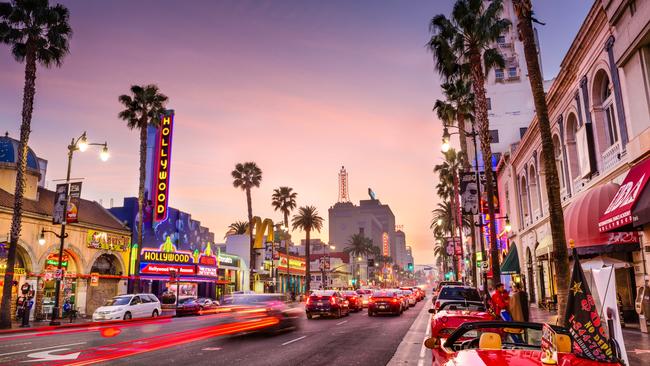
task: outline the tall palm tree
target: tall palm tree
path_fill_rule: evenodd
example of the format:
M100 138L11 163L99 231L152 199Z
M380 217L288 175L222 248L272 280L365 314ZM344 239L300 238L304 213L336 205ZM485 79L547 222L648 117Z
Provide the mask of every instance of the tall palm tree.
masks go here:
M262 171L255 162L236 163L235 169L231 173L233 180L233 186L236 188L240 188L245 191L247 204L247 208L249 227L249 238L250 244L249 251L250 257L249 268L254 270L255 262L255 256L253 236L253 219L252 206L251 189L255 187L259 187L262 180ZM251 290L254 283L254 278L251 274L250 279Z
M553 243L554 263L557 277L558 311L560 322L564 323L566 319L565 315L567 306L568 288L570 279L567 247L565 239L564 220L560 192L560 184L554 156L554 149L543 84L538 58L537 48L532 23L534 21L531 0L514 0L513 5L518 18L518 34L524 45L524 52L526 60L529 81L531 86L542 143L542 152L544 159L545 180L549 205L549 218Z
M343 250L351 256L350 261L353 263L358 262L354 259L365 257L373 253L373 244L372 240L359 233L351 236L348 242L347 247ZM356 285L359 286L360 278L358 272L353 269L356 279Z
M248 229L248 222L244 221L237 221L232 223L228 226L228 230L226 233L225 237L232 235L242 235L246 233Z
M457 125L459 132L460 147L463 154L468 157L468 151L465 121L473 121L474 98L471 89L471 83L468 79L468 75L458 72L457 73L444 76L449 80L440 85L446 100L436 100L434 107L438 117L445 126ZM464 170L468 170L470 167L469 161L466 159L463 165Z
M9 45L13 56L17 62L25 62L25 69L20 137L17 154L17 169L14 196L14 209L11 226L10 241L4 279L5 285L2 292L2 300L0 306L0 328L11 328L11 294L12 286L7 285L13 281L13 275L16 258L16 250L21 232L21 228L29 136L31 131L31 124L35 92L37 63L47 68L54 66L61 67L64 57L69 53L69 39L73 33L69 23L69 14L68 9L61 5L50 6L47 0L15 0L13 1L0 3L0 42Z
M275 211L281 211L283 214L284 223L285 227L289 227L289 223L288 219L291 212L296 206L296 201L297 193L292 191L294 190L290 187L282 186L274 190L274 192L272 195L272 205Z
M142 86L138 85L132 85L130 89L130 95L123 94L118 97L119 101L125 109L119 112L118 117L127 122L127 127L132 130L137 128L140 133L139 185L138 196L138 215L139 219L137 223L137 245L142 249L144 236L143 229L143 213L145 202L146 155L147 149L147 131L149 126L158 127L160 126L162 115L166 112L165 106L169 98L160 92L158 86L152 84ZM140 257L138 254L135 265L136 275L134 283L134 291L139 293L140 289L139 270Z
M309 295L310 289L311 276L310 265L310 256L311 252L310 235L311 231L315 230L319 232L323 226L324 219L319 216L317 209L313 206L303 206L298 209L298 214L294 215L292 222L293 229L299 229L305 231L306 238L305 245L306 264L305 285L305 293Z
M503 10L503 0L494 0L486 4L481 0L457 0L453 8L450 19L441 14L436 16L431 20L430 28L433 35L428 45L436 60L436 68L447 74L453 73L453 69L460 66L468 65L470 71L474 101L474 115L478 130L484 167L486 174L486 191L488 199L488 214L494 218L495 210L493 199L495 183L492 178L491 169L492 156L485 86L485 76L488 71L495 66L504 67L504 59L494 46L498 37L508 30L511 24L509 20L500 17ZM499 255L497 243L496 225L489 225L490 233L490 243L493 277L495 281L499 281L500 276Z

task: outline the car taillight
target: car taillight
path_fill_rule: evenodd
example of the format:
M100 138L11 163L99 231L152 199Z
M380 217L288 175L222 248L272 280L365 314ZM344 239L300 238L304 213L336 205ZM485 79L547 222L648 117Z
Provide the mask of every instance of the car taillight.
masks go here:
M306 305L309 305L311 300L311 297L308 297L306 301Z
M399 299L395 298L393 298L392 301L394 303L398 303L399 301Z
M440 305L440 301L436 301L435 304L434 308L435 307L437 309L439 309Z
M374 303L374 300L371 298L370 297L367 301L369 302L367 303Z
M336 304L336 298L333 296L331 296L330 299L330 303L332 304Z

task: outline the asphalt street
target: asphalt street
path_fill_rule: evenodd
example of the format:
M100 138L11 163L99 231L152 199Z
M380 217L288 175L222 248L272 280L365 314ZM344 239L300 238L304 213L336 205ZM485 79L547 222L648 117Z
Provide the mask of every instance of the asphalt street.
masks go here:
M159 319L138 323L0 336L0 365L30 364L35 365L85 365L89 364L120 365L263 365L369 365L386 365L391 359L413 322L429 303L425 299L399 317L391 316L368 317L366 311L351 314L340 319L318 318L307 320L303 313L297 329L271 334L239 332L262 325L259 320L234 324L222 315L213 315L167 319Z

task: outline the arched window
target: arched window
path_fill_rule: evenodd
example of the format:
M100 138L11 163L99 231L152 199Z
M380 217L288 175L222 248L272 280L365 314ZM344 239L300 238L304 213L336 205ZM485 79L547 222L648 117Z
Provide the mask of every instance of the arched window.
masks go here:
M530 189L531 214L532 214L531 220L534 221L538 219L540 215L539 198L539 194L537 182L537 176L535 168L532 164L529 167L528 178L528 182Z
M563 167L564 165L563 160L561 143L558 135L554 135L553 137L554 153L557 171L561 189L566 189L566 187Z
M529 206L527 180L526 176L521 176L520 197L520 204L522 208L524 225L525 227L530 221L530 211Z
M612 84L608 75L604 70L599 70L596 74L594 81L594 106L596 110L596 120L600 125L598 129L605 134L599 141L604 142L605 148L613 145L618 142L619 136L617 128L616 112L615 107L615 101Z
M110 254L101 254L95 261L91 269L91 273L98 273L101 275L120 275L122 274L119 269L119 263L117 259L114 255Z
M572 182L579 178L581 171L579 155L584 147L580 146L577 140L578 122L575 113L570 113L567 119L566 134L566 141L568 157L569 174Z

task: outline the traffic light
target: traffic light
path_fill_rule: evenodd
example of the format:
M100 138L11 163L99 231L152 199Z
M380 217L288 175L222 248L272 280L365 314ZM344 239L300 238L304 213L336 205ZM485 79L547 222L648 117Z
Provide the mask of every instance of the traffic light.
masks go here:
M408 263L407 266L408 271L414 272L413 271L413 263Z

